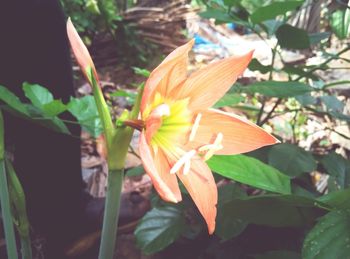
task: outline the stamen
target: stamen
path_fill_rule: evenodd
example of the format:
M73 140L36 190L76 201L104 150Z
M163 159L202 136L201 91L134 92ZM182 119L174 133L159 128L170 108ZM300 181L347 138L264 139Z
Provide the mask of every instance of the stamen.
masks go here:
M190 135L189 137L189 141L193 141L194 139L199 126L199 125L202 115L201 113L198 113L195 119L195 121L191 129Z
M174 174L179 171L182 166L188 167L189 165L186 166L186 163L189 162L190 162L191 158L196 154L196 150L192 150L190 151L185 153L173 166L170 170L170 174ZM186 170L187 170L189 171L190 170L186 168Z
M185 175L189 175L188 174L190 171L191 164L191 160L187 160L189 161L185 162L183 170L183 174Z
M221 143L223 139L223 135L222 133L218 133L215 140L214 139L214 143L206 145L203 146L198 149L199 152L206 152L203 159L206 160L210 159L214 154L217 151L223 149L223 145Z

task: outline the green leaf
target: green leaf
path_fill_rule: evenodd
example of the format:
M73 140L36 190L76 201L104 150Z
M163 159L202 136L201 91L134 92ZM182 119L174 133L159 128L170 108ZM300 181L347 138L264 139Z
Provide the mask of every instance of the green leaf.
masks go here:
M303 259L340 259L349 258L350 252L350 210L336 210L329 213L322 217L319 221L314 227L307 235L304 241L302 252Z
M247 88L243 89L247 92L252 93L259 93L266 96L271 97L276 97L283 98L292 97L307 93L312 91L313 89L307 85L302 83L297 82L271 81L262 81L264 82L259 82L249 85Z
M23 82L23 90L25 94L26 97L31 101L34 106L40 109L41 109L43 105L47 104L53 101L53 95L45 88L39 85L35 84L30 84L25 82L24 84Z
M255 58L253 58L249 64L248 68L252 71L259 71L260 73L265 74L271 71L272 68L271 65L268 65L266 66L262 64Z
M273 20L267 20L260 24L263 29L264 29L267 34L271 36L274 35L279 27L284 24L284 22L271 19Z
M340 113L342 112L344 108L344 104L335 96L329 96L325 95L327 96L321 96L320 98L323 103L324 103L326 107L328 112L336 112Z
M316 169L316 164L315 160L312 155L312 154L299 147L295 145L289 144L278 144L280 145L275 145L271 148L269 152L268 157L269 164L289 176L294 177L306 172L310 172Z
M332 192L327 194L327 195L320 196L317 200L322 203L332 208L341 209L350 209L350 202L349 204L350 196L350 190L349 188L344 190Z
M215 231L215 234L224 240L228 240L234 237L239 235L246 227L248 223L242 219L227 217L225 209L225 204L230 202L235 199L246 196L245 192L236 184L231 184L225 185L218 189L219 195L218 194L219 199L218 204L218 213L216 221L217 223Z
M145 215L140 222L137 227L134 233L136 237L137 245L142 249L145 254L151 254L159 251L163 249L175 241L182 233L185 229L185 219L180 210L174 206L166 206L164 207L154 208Z
M294 251L278 250L274 251L270 251L262 254L252 256L255 258L253 259L283 259L301 259L301 255L298 253Z
M327 39L330 37L330 33L328 32L322 32L318 33L314 33L310 34L309 35L310 44L312 45L320 43L322 40Z
M211 159L207 161L210 168L215 172L223 176L248 185L278 193L290 193L291 191L289 178L282 174L278 170L263 163L256 159L243 155L235 155L233 156L213 156Z
M27 110L26 108L27 106L21 102L19 98L5 87L0 85L0 100L7 104L8 106L17 112L18 112L26 116L28 116L29 115Z
M139 167L135 167L127 170L126 176L130 177L139 176L145 173L145 171L143 167L144 166L137 166Z
M82 98L71 98L71 99L67 106L69 111L75 116L79 123L82 125L83 129L90 133L92 136L97 137L101 134L103 130L101 121L98 113L96 104L93 96L86 96Z
M51 102L47 103L42 106L42 109L45 114L46 115L50 117L54 117L65 111L67 109L66 105L63 104L61 100L54 100Z
M279 15L283 15L290 11L294 10L298 7L303 4L304 1L284 1L282 2L275 2L269 5L261 7L254 11L250 17L251 21L256 24L264 21L272 19Z
M137 93L132 92L128 92L124 90L118 90L110 94L110 96L117 97L125 97L126 101L130 104L134 104L137 96Z
M350 34L350 14L349 7L350 3L348 3L348 8L345 10L338 10L331 14L330 24L331 26L333 31L338 38L342 40L347 38Z
M132 67L132 70L133 68L135 74L138 75L148 78L150 76L150 72L149 70L136 67Z
M306 106L315 105L317 103L317 99L314 97L309 94L311 93L307 93L305 94L296 96L295 98L302 106Z
M350 161L347 160L340 155L334 152L331 153L323 157L320 161L323 166L327 172L330 176L328 180L329 187L328 185L328 187L330 191L341 190L350 187Z
M278 40L279 45L283 48L292 49L305 49L310 47L310 41L308 33L305 30L294 27L288 24L285 24L280 26L276 32L276 36Z
M208 19L212 18L219 22L228 23L232 22L233 20L227 12L215 9L209 8L206 11L199 13L200 16L204 18Z
M274 227L303 226L312 223L315 218L319 216L319 214L315 209L315 203L313 199L294 195L263 195L259 196L253 196L238 198L224 204L220 209L225 212L225 216L232 220L235 219L240 219L252 224L265 225Z
M227 94L221 98L213 107L216 108L224 107L225 106L229 106L237 104L245 99L244 98L244 97L238 94Z

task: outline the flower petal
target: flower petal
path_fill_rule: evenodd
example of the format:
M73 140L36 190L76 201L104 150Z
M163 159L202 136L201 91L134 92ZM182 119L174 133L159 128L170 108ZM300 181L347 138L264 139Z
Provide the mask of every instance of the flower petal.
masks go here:
M209 234L213 233L215 229L215 222L217 211L216 206L218 198L217 189L214 178L210 169L203 160L196 156L191 161L191 169L189 173L185 175L181 172L177 174L191 196L197 207L207 223Z
M202 116L193 141L188 143L189 147L187 148L195 148L212 143L219 132L223 134L223 138L222 143L223 147L224 148L214 153L221 155L230 155L243 153L251 151L267 145L271 145L279 142L277 139L255 124L247 120L236 115L223 112L219 110L211 109L205 111L201 111Z
M141 103L141 113L145 109L147 104L152 101L151 100L155 92L159 92L163 97L169 96L168 95L173 88L186 79L187 73L188 53L191 49L194 43L194 40L192 40L187 43L177 48L167 56L159 66L153 70L145 85L144 91Z
M144 132L142 132L140 138L139 148L142 162L145 169L147 173L150 177L155 188L161 197L164 200L176 203L182 200L181 194L176 177L175 175L170 174L170 166L168 161L164 153L159 148L157 155L153 156L149 146L148 146Z
M74 55L84 75L90 84L91 84L90 79L87 73L87 69L91 68L95 77L96 81L98 81L98 77L94 64L88 51L86 47L80 37L71 21L70 17L67 21L66 27L67 31L68 38L72 48L73 52Z
M237 79L237 77L241 75L248 65L253 55L253 50L245 55L238 57L232 57L216 62L210 64L206 67L191 74L185 82L174 89L171 94L175 99L181 99L190 98L190 102L189 107L191 110L204 109L208 108L215 104L229 89Z

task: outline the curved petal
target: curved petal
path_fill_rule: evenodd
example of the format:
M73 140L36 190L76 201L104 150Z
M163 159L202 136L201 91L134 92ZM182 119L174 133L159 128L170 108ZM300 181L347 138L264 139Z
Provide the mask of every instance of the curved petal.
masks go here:
M203 109L209 108L217 102L229 89L237 79L237 77L241 75L248 65L253 55L253 50L245 55L238 57L232 57L209 64L208 66L191 74L185 82L177 87L172 92L172 96L178 99L190 98L189 108L192 110Z
M255 124L247 120L236 115L227 113L214 109L211 109L201 112L202 117L199 123L199 126L195 134L194 140L189 143L188 142L189 148L197 148L204 145L212 143L219 132L223 134L222 144L224 148L214 153L221 155L230 155L243 153L251 151L267 145L271 145L279 142L277 139Z
M155 92L159 92L163 97L169 96L168 95L173 88L186 79L187 75L188 52L190 51L194 43L194 40L192 40L187 43L177 48L167 56L159 66L153 70L145 85L144 91L141 103L141 113L146 107L147 103L149 103L151 99Z
M177 174L191 196L197 207L207 223L209 234L213 233L215 229L215 222L217 211L216 206L218 198L217 189L214 178L210 169L203 160L198 157L194 157L191 162L191 170L186 176L181 172Z
M70 43L75 57L84 75L90 84L91 84L89 76L87 74L87 68L91 68L94 74L96 80L98 81L98 77L94 64L88 51L86 47L80 37L71 21L70 17L67 21L66 27L67 31L68 38Z
M159 148L157 155L154 157L146 141L144 132L142 132L140 138L139 148L142 162L145 169L147 173L150 177L155 188L161 197L164 200L176 203L182 200L181 194L176 177L175 175L170 174L170 166L168 161L164 153Z

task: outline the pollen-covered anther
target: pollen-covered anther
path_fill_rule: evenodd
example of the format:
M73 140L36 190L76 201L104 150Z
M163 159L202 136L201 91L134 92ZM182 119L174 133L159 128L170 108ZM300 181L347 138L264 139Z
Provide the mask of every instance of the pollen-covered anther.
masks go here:
M223 139L223 135L222 133L218 133L216 137L216 138L212 144L205 145L200 147L198 150L200 152L206 152L203 158L205 160L207 160L211 158L215 153L216 152L222 149L223 149L222 141Z
M179 171L182 166L184 166L184 171L182 172L186 175L189 172L190 168L190 163L193 156L197 153L196 150L191 150L187 152L172 166L172 167L170 170L170 174L174 174Z
M193 126L192 126L189 138L189 141L193 141L194 139L199 126L200 121L202 117L202 114L200 113L198 113L195 119Z

